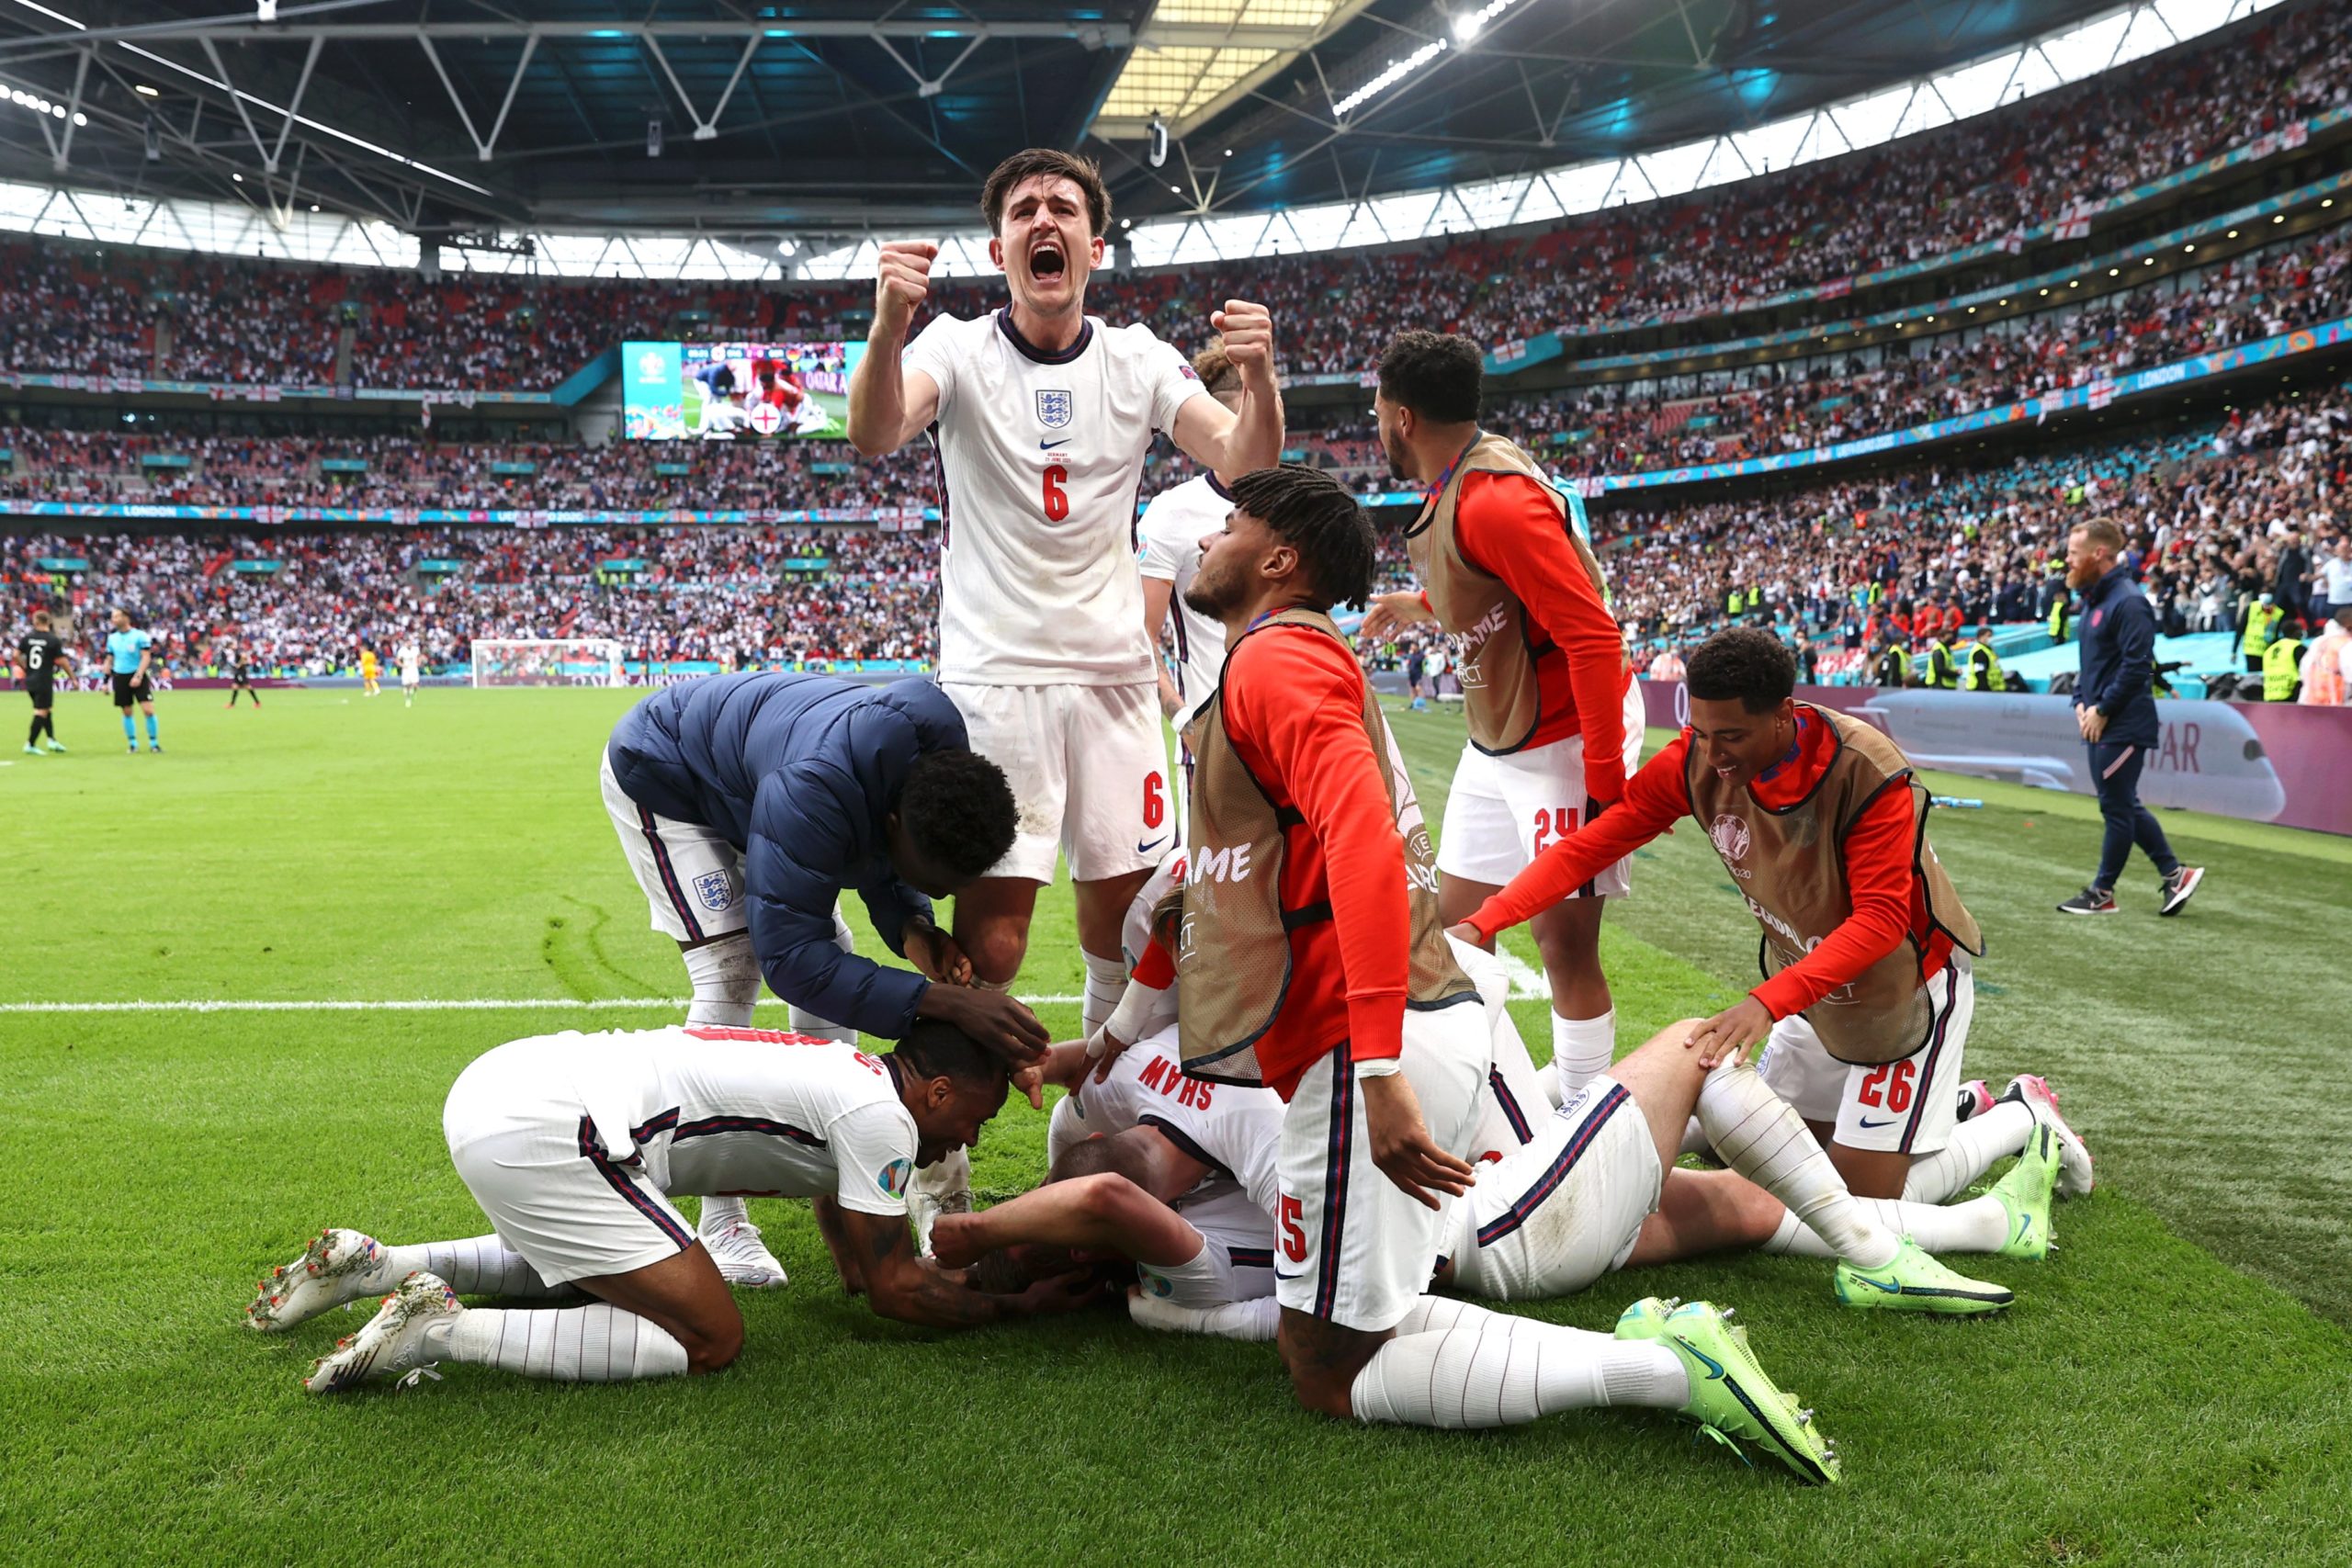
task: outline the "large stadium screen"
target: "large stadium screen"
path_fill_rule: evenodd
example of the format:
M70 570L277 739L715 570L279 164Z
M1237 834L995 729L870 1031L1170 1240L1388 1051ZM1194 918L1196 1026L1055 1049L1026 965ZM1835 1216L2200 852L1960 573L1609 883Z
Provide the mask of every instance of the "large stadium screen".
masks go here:
M866 347L863 342L758 344L737 342L707 344L633 342L623 344L624 430L628 439L729 439L745 434L762 438L844 438L848 378Z

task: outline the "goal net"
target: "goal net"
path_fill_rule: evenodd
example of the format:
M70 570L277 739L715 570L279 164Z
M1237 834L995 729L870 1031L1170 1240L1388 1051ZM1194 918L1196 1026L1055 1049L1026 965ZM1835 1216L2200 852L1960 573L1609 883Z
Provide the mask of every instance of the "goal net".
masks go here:
M576 638L572 639L475 639L470 646L471 684L476 687L574 685L579 686L619 686L628 684L621 643L609 638Z

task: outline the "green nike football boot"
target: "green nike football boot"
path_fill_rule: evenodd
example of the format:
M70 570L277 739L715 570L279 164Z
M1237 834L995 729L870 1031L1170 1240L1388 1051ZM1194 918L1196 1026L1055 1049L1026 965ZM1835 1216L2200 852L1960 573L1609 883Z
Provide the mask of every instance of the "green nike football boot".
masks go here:
M2008 1229L1997 1255L2037 1260L2046 1258L2054 1247L2054 1233L2051 1219L2052 1201L2060 1175L2062 1156L2058 1135L2048 1124L2036 1122L2018 1164L1990 1191L2007 1215Z
M1621 1315L1614 1333L1620 1340L1653 1340L1670 1347L1685 1368L1691 1397L1679 1413L1726 1443L1740 1438L1766 1449L1804 1481L1836 1485L1842 1476L1834 1443L1812 1426L1813 1412L1799 1408L1796 1398L1779 1390L1754 1358L1745 1328L1727 1324L1733 1311L1704 1303L1652 1298L1636 1303Z
M2000 1311L2014 1303L2014 1293L2004 1286L1963 1277L1948 1269L1905 1236L1896 1257L1882 1269L1863 1269L1841 1259L1834 1274L1834 1291L1841 1303L1856 1309L1908 1311L1950 1315L1977 1315Z

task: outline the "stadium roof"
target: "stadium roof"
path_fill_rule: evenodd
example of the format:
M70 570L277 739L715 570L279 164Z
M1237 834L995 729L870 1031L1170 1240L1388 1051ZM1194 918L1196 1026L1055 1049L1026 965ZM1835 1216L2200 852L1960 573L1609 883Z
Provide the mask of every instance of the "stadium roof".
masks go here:
M0 0L0 180L66 187L130 198L125 210L222 205L285 235L320 208L360 220L378 254L435 242L503 269L525 235L626 235L636 247L727 246L726 273L763 272L777 254L839 255L855 235L971 228L979 177L1001 155L1026 144L1079 146L1102 158L1121 213L1161 236L1385 196L1500 182L1713 138L1733 138L2114 8L2114 0L1114 0L1087 7L1024 0L767 5L722 0L331 0L275 5L273 21L226 0ZM2177 33L2184 12L2211 26L2259 0L2159 0ZM2153 15L2118 23L2135 54L2172 40ZM1403 237L1378 230L1296 239L1308 246ZM1166 164L1153 166L1146 140L1154 118L1170 128ZM1498 220L1464 199L1462 223L1430 219L1430 230ZM77 231L20 218L5 226Z

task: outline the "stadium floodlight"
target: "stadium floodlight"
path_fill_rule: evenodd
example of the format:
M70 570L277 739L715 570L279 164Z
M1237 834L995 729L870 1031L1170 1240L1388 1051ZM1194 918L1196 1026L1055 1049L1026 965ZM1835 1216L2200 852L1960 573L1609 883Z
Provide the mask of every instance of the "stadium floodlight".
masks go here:
M470 682L473 687L556 686L623 686L628 683L622 646L616 639L602 638L503 639L476 638L469 644Z
M256 21L262 23L271 23L277 20L277 0L256 0Z
M1395 62L1370 81L1332 104L1334 117L1343 118L1362 104L1416 71L1447 49L1447 40L1441 39L1427 43L1405 57Z

